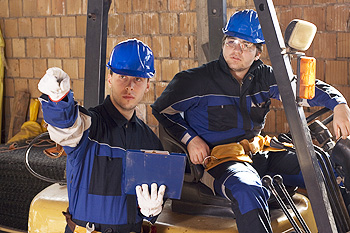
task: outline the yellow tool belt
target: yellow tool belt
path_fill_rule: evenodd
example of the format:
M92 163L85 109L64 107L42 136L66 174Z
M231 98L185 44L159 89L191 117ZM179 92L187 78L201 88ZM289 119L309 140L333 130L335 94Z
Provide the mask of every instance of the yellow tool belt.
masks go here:
M252 163L251 156L255 154L260 151L283 151L283 149L278 149L270 147L271 137L267 136L264 137L259 135L249 140L245 139L237 143L232 143L221 145L215 146L212 150L209 156L205 158L203 162L203 166L204 166L206 171L207 171L216 166L225 162L230 161L236 161Z

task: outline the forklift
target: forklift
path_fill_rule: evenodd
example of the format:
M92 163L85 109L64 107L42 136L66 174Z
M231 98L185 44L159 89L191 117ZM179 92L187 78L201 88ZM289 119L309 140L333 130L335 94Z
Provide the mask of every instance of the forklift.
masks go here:
M278 137L272 146L279 148L286 149L281 141L294 143L292 149L296 151L306 186L307 194L300 194L295 187L284 187L283 182L279 176L271 177L263 177L262 181L273 195L269 203L271 211L271 224L274 232L318 232L323 233L350 232L350 221L346 207L340 195L340 191L333 173L332 167L336 167L338 174L344 175L349 167L346 158L350 153L350 141L342 139L336 142L332 141L332 136L326 125L333 119L330 117L323 121L315 119L328 112L325 108L306 118L303 109L300 103L303 98L309 98L314 80L314 59L306 57L303 51L308 49L316 32L315 25L302 20L293 20L286 29L285 38L283 38L273 4L271 0L254 0L255 6L266 42L267 48L280 92L288 122L291 131ZM144 232L214 232L238 232L231 207L231 203L227 200L214 194L210 188L203 183L203 168L199 165L192 164L188 158L181 199L167 200L163 210L154 225L145 222L143 226ZM101 104L104 98L105 63L108 16L111 0L88 0L86 48L84 104L86 108ZM31 174L52 184L36 195L30 206L28 222L28 232L64 232L66 224L65 219L61 212L66 210L68 206L68 198L65 180L50 179L35 172L30 165L30 154L35 141L49 134L44 133L33 140L26 150L26 166ZM208 59L216 59L221 47L221 39L219 31L226 21L226 8L225 1L208 1L209 40L208 51ZM187 153L185 146L176 140L164 129L160 127L160 138L166 150L179 153ZM297 57L298 64L297 71L293 72L291 61L291 57ZM332 162L326 154L330 154L335 158ZM321 147L314 145L313 140L317 140ZM325 156L320 156L314 150L321 151ZM22 232L20 231L1 229L7 232ZM308 69L304 70L305 65Z

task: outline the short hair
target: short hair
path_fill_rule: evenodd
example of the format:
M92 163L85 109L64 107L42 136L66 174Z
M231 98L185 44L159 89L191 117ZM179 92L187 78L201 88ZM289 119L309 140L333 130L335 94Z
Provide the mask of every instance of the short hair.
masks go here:
M262 53L263 51L263 44L261 43L254 43L254 44L256 47L257 48L257 52ZM225 40L228 38L233 38L233 37L226 34L223 36L222 43L222 48L225 44Z

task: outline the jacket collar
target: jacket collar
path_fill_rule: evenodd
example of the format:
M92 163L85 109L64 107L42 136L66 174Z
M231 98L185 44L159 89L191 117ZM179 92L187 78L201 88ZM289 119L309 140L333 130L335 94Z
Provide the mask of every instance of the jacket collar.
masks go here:
M137 119L136 115L136 111L134 111L134 113L132 117L129 121L123 116L113 104L110 98L110 95L108 95L105 99L102 105L103 105L104 109L118 126L119 127L121 127L125 125L129 122L130 122L135 123Z

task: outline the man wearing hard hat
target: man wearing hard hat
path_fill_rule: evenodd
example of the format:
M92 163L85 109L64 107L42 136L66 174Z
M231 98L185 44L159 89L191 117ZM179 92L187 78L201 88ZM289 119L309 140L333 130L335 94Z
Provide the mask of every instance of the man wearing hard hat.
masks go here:
M64 213L67 221L66 232L140 232L143 218L153 221L162 209L165 186L163 185L158 188L156 184L151 184L151 196L149 192L147 185L137 186L136 195L126 195L123 191L124 186L123 159L126 149L136 149L162 150L162 146L158 138L148 126L136 116L135 108L149 88L149 81L154 75L154 58L151 49L141 41L134 39L130 39L122 42L115 46L112 52L107 66L110 70L108 77L108 85L111 91L102 104L88 110L78 105L74 100L70 85L69 76L59 68L49 68L37 86L43 94L40 98L45 121L49 124L48 129L51 139L63 146L68 155L66 168L69 203L68 211Z
M272 232L267 201L269 197L268 191L262 185L260 177L269 173L282 174L286 184L303 186L303 182L296 154L288 151L270 152L262 151L266 139L259 135L263 129L272 98L280 100L280 96L272 68L261 61L262 45L265 42L257 14L254 10L243 10L232 15L223 31L222 51L218 59L198 67L177 73L162 94L152 106L154 115L167 130L180 141L186 145L191 161L195 164L203 164L210 175L215 179L214 184L215 192L232 201L238 229L240 233L249 233ZM312 106L325 106L334 111L334 123L336 136L348 137L350 130L350 111L345 99L337 90L325 83L317 80L316 85L317 90L315 98L308 100L307 105Z

